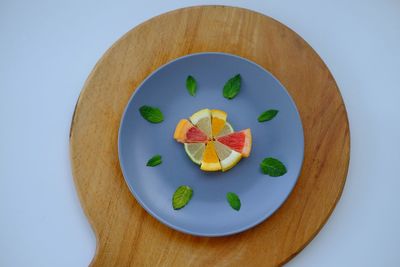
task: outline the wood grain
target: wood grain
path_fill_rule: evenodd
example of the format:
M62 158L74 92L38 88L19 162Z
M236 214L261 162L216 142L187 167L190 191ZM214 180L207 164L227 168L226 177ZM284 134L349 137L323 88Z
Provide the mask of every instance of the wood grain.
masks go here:
M110 48L99 61L88 78L78 101L72 122L70 136L70 149L73 175L82 206L94 230L97 240L97 250L91 266L274 266L281 265L290 259L309 243L325 223L340 197L345 182L349 161L350 139L346 110L337 86L329 70L311 47L293 31L271 18L245 9L221 6L201 6L181 9L164 14L143 23L127 33ZM281 208L265 222L250 230L237 235L219 238L203 238L186 235L170 229L157 221L143 210L130 193L121 173L117 151L117 138L120 119L125 106L134 90L145 77L162 65L176 58L190 53L211 51L226 52L247 58L266 68L282 82L296 102L301 116L305 133L305 157L301 175L293 192Z

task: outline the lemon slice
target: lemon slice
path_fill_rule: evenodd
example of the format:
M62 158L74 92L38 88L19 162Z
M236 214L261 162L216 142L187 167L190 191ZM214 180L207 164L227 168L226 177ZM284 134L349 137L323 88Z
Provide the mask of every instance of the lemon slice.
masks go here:
M201 160L202 160L205 148L205 144L203 143L185 143L184 146L186 152L190 159L195 163L199 165L201 164Z
M215 137L224 136L234 132L234 130L230 123L226 122L224 126L220 132L219 131L218 135L213 136Z
M212 134L211 117L211 111L208 109L202 109L193 114L190 118L190 121L208 136L208 138L212 138Z
M236 165L240 160L243 156L241 154L233 150L221 143L217 141L214 141L216 152L220 161L221 167L224 172L230 169Z
M212 134L213 136L217 136L220 131L224 128L226 121L227 117L227 113L221 110L219 110L213 109L215 110L211 110L212 124Z

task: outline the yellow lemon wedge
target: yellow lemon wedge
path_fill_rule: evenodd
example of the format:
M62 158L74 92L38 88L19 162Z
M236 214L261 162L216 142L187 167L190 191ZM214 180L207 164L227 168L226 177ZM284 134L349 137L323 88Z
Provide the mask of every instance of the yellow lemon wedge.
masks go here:
M214 143L217 155L220 161L222 171L224 172L232 168L233 167L239 162L242 157L241 153L239 153L233 150L221 143L217 141L214 141Z

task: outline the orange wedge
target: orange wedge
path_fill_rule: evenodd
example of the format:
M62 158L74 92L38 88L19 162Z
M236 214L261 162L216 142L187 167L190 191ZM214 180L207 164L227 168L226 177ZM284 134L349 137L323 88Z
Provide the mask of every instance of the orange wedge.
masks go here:
M206 171L217 171L221 170L221 165L215 149L214 142L212 141L208 141L210 142L207 142L206 146L201 163L200 169Z
M227 113L221 110L219 110L213 109L215 110L211 110L212 124L212 136L214 137L218 135L224 127L226 122L227 117Z

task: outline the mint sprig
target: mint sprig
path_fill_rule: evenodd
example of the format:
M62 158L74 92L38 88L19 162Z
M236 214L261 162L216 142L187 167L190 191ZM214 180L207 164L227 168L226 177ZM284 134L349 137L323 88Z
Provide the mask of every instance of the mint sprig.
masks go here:
M241 76L242 75L238 74L228 80L225 84L223 90L223 96L228 99L232 99L240 92L241 84Z
M187 90L191 96L195 96L195 95L197 91L197 83L194 77L190 75L189 75L186 80L186 86Z
M154 167L162 163L162 156L160 155L156 155L154 156L148 160L148 161L146 165L146 166L150 167Z
M172 199L172 203L173 209L178 210L182 208L188 204L191 199L193 194L193 189L188 186L184 185L178 187L173 195Z
M278 177L284 175L287 171L286 167L285 166L282 162L277 159L270 157L263 159L263 160L260 165L261 169L263 173L272 177Z
M139 111L143 118L152 123L159 123L163 121L164 119L163 115L160 109L155 107L144 105L139 108Z
M232 192L228 192L226 195L226 198L229 204L234 210L239 211L241 206L241 202L239 196Z
M279 111L278 110L270 109L271 110L264 111L258 118L258 122L263 122L268 121L272 119L277 115Z

